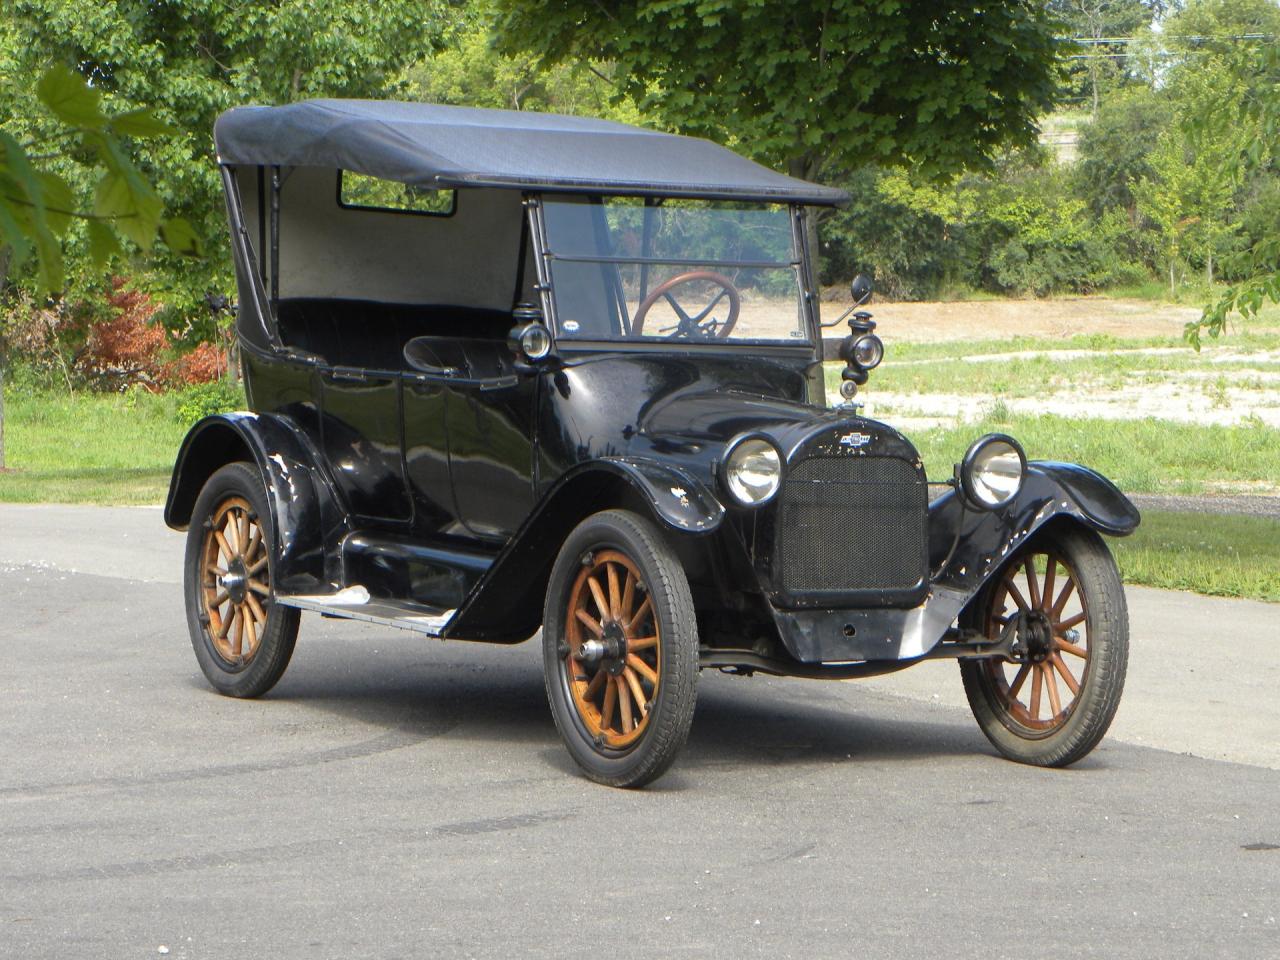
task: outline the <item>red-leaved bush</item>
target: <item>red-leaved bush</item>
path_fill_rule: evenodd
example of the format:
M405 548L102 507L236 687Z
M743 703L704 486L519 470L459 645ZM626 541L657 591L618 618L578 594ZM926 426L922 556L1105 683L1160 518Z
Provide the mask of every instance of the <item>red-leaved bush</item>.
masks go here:
M213 343L202 342L195 349L181 356L168 366L168 383L182 385L213 382L218 379L227 371L227 352Z
M201 343L194 350L176 355L176 344L155 317L161 307L149 294L129 287L123 278L114 278L105 313L84 302L60 300L41 306L29 297L19 298L7 313L4 324L8 349L51 378L64 381L69 388L80 385L119 391L136 385L155 393L173 387L217 381L227 370L227 344Z
M76 366L84 377L100 386L121 388L137 384L157 392L166 385L166 357L168 339L161 325L150 322L159 308L146 293L128 288L122 278L116 278L107 301L115 316L93 323L89 328L84 347L77 358Z

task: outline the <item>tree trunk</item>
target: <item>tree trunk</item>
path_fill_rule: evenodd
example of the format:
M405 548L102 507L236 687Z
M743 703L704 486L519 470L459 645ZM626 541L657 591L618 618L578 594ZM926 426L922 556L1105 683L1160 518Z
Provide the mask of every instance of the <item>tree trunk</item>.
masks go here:
M1206 262L1206 278L1208 285L1212 286L1214 279L1214 265L1212 252L1211 251L1207 253Z
M6 468L4 438L4 385L7 362L7 343L4 335L3 322L0 320L0 472ZM7 271L11 256L11 248L6 245L0 247L0 296L7 287Z
M0 471L5 470L4 424L4 392L5 370L5 358L0 348Z

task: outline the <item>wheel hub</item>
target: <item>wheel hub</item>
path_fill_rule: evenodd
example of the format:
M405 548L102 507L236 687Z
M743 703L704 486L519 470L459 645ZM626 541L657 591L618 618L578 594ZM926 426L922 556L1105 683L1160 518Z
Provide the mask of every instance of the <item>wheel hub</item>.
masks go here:
M1052 625L1048 616L1041 610L1030 610L1022 613L1019 621L1018 638L1027 653L1027 659L1034 663L1044 662L1054 650Z
M227 573L218 578L222 588L226 590L233 603L240 604L245 602L248 589L248 573L242 558L236 557L229 562Z
M621 624L614 619L603 623L603 637L598 640L592 639L581 644L577 658L583 663L599 663L601 668L616 676L621 675L626 665L627 647L625 633Z
M626 639L622 625L616 621L611 621L604 624L604 631L603 644L605 650L602 665L610 674L617 676L621 675L626 664Z

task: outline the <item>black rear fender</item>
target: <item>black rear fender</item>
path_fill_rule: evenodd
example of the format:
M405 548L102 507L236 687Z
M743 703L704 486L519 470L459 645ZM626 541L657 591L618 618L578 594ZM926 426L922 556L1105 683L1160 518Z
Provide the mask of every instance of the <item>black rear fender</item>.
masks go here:
M185 530L190 523L196 499L211 475L227 463L244 460L256 466L266 489L275 549L273 578L283 593L314 592L340 579L338 542L348 530L347 521L315 449L297 426L282 416L231 412L207 417L192 426L177 456L164 514L166 524L176 530Z

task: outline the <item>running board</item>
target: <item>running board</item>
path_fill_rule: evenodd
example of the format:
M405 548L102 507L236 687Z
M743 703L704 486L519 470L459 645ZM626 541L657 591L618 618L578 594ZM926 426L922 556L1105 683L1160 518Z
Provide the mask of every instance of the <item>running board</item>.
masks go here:
M415 604L386 600L373 600L362 586L348 588L335 594L276 596L275 602L282 605L319 613L327 617L358 620L411 631L439 639L456 614L455 610L442 610Z

